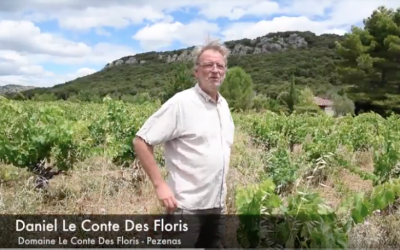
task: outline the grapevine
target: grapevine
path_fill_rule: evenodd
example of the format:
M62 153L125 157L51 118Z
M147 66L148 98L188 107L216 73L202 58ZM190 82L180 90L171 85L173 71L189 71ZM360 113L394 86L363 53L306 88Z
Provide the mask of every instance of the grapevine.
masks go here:
M348 231L357 223L361 223L376 210L382 210L393 204L400 194L400 124L398 116L393 115L385 119L374 113L362 114L356 117L348 116L336 118L325 115L308 116L304 114L293 114L286 116L267 111L263 113L233 113L235 124L249 133L253 140L264 149L265 171L269 179L262 183L237 189L236 203L241 222L237 233L238 241L244 247L277 247L300 248L326 247L346 248ZM12 101L2 98L0 102L0 161L9 164L35 172L42 181L39 186L61 172L73 170L76 163L92 157L103 156L117 164L125 165L133 161L136 156L131 144L136 133L150 115L159 108L159 103L149 103L136 105L108 98L99 103ZM355 194L349 198L344 199L339 207L335 209L329 208L319 194L298 190L284 198L282 194L301 179L315 178L319 183L333 167L347 169L365 179L373 181L374 187L371 194ZM373 173L366 172L353 164L339 149L345 149L348 154L368 150L373 152ZM293 158L295 146L301 146L304 153Z
M378 115L372 113L362 114L354 118L350 116L335 118L324 115L310 117L299 115L282 116L267 111L263 116L253 114L244 116L251 121L243 121L243 116L239 115L235 116L237 123L246 124L247 130L252 136L256 142L262 145L267 156L266 169L270 178L259 184L237 189L236 201L240 220L240 226L237 232L238 241L244 248L335 248L346 249L349 231L356 224L361 223L375 211L387 208L400 196L400 143L399 116L395 115L385 119ZM330 156L328 168L333 166L345 168L364 179L373 181L374 187L371 194L357 193L348 198L344 198L339 206L333 209L326 205L323 199L316 193L298 190L284 198L281 194L282 185L294 185L299 178L300 170L304 173L310 173L326 154ZM340 147L345 149L348 154L372 149L374 153L373 161L374 169L373 173L363 171L352 163L343 153L339 152ZM301 145L304 154L294 160L291 153L293 144Z
M77 162L95 156L104 156L122 164L133 160L135 155L131 146L131 142L135 134L148 116L158 108L156 104L134 106L106 98L102 104L89 103L85 104L79 104L67 102L41 102L25 101L21 102L4 99L0 99L0 108L2 115L0 119L0 161L17 167L24 168L37 174L39 179L38 186L40 186L55 174L72 169Z

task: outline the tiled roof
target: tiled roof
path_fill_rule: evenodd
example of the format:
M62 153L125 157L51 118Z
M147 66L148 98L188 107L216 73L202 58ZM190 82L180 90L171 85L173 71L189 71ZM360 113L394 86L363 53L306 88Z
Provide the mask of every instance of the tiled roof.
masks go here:
M319 97L314 97L314 102L319 106L332 106L333 104L333 102L332 101L328 99L324 99Z

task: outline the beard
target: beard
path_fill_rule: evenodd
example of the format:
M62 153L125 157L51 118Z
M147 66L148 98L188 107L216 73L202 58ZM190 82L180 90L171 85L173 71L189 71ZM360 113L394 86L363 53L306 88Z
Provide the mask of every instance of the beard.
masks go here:
M224 78L218 77L215 78L209 77L207 79L208 84L211 88L215 88L219 89L221 86L224 80Z

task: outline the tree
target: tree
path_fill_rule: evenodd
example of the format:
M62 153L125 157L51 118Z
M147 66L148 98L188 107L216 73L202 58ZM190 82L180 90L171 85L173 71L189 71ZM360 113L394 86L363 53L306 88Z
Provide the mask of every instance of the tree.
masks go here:
M349 91L358 94L351 94L358 99L365 94L370 97L368 101L373 103L375 100L384 99L387 92L395 92L399 94L398 87L400 83L399 79L400 59L400 8L396 10L386 8L382 6L372 12L372 15L364 20L364 28L352 27L351 33L346 34L343 42L336 42L336 49L342 60L339 66L338 70L344 83L353 87Z
M297 114L298 113L302 113L315 114L322 113L322 111L319 106L315 103L314 98L314 94L312 90L308 87L305 87L299 91L298 97L295 108Z
M220 88L220 92L228 102L230 107L234 110L240 110L244 111L252 108L253 104L253 99L255 95L253 88L253 82L250 75L245 72L242 68L238 67L232 67L227 71L225 80Z
M252 108L257 111L261 111L267 109L269 107L269 103L270 99L265 95L261 94L256 94L253 99L253 106Z
M121 96L121 100L126 102L138 104L149 103L147 102L152 102L152 100L150 94L147 92L142 92L144 93L139 93L135 95L123 95Z
M41 94L35 94L32 99L36 101L53 101L57 100L57 99L54 93L45 93Z
M289 94L287 102L290 114L291 113L294 111L295 106L298 101L298 99L295 87L295 80L294 76L292 76L292 80L290 85Z
M337 94L334 94L332 97L333 104L333 108L337 117L338 116L349 114L353 115L355 110L355 106L353 102L346 96L342 96Z
M185 90L194 86L194 81L193 77L191 77L189 68L188 68L187 64L183 63L177 63L175 68L171 74L167 79L167 81L165 85L164 90L160 95L161 102L163 103L165 102L179 92Z
M314 94L312 90L308 87L305 87L299 91L299 94L298 101L296 104L299 106L314 106L318 107L314 100Z
M295 85L295 79L294 75L292 75L292 79L290 83L291 84L286 83L282 84L282 86L286 86L285 89L280 92L277 97L277 100L279 104L284 106L285 112L292 113L293 113L299 100L298 97L299 92Z

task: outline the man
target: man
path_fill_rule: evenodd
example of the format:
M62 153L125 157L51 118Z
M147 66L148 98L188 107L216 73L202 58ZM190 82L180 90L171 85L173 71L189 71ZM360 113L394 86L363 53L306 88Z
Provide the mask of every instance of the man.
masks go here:
M185 247L218 247L222 244L225 224L223 218L226 193L226 177L229 166L230 154L234 136L234 123L226 100L219 94L218 90L225 78L229 49L215 41L209 43L205 46L197 48L194 52L194 74L198 82L194 87L178 93L163 104L161 108L150 117L138 132L133 144L137 155L143 167L154 186L157 196L169 214L178 215L190 219L192 223L189 227L191 234L186 233L182 240L186 240ZM160 144L165 143L165 162L169 173L168 184L163 180L153 155L153 146Z

